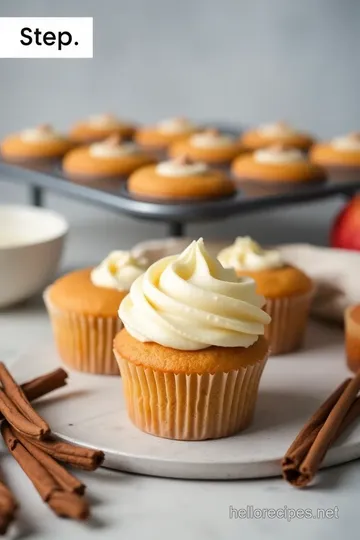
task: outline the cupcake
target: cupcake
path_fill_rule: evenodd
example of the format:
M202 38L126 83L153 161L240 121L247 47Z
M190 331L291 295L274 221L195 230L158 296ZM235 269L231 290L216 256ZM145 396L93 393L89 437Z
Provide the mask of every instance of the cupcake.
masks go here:
M310 158L312 162L325 168L328 173L330 178L344 180L358 180L360 173L360 133L351 133L347 135L338 137L330 141L316 144L312 149L310 154Z
M70 138L77 143L85 144L102 140L112 135L117 135L124 139L131 139L135 131L135 126L132 124L119 119L115 116L110 114L103 114L99 115L94 115L83 121L81 121L75 124L70 131Z
M135 135L135 139L137 143L146 149L158 151L164 151L172 144L187 137L197 130L197 126L188 119L179 117L164 120L152 126L146 126L138 129Z
M348 307L345 311L345 338L346 352L347 364L350 370L354 372L358 372L360 368L360 304Z
M256 182L272 184L278 184L310 182L325 180L326 176L324 170L316 164L311 163L303 152L297 149L290 149L279 145L266 148L260 149L251 154L237 157L232 164L232 174L238 180L246 182Z
M61 134L56 131L49 125L44 124L34 128L26 129L19 133L6 137L1 143L0 150L3 157L11 161L38 161L58 159L60 158L73 147L73 143Z
M271 319L262 309L265 300L255 292L255 282L250 278L238 278L232 269L224 269L219 262L206 251L203 240L191 243L181 254L164 258L151 265L144 275L136 280L120 306L119 315L125 327L114 339L114 352L122 374L125 398L130 419L139 429L156 436L181 440L203 440L229 436L246 428L252 420L261 376L268 354L268 345L264 336L264 327Z
M63 161L63 169L67 175L74 178L87 179L118 178L122 178L126 177L140 167L153 163L154 159L142 151L135 143L129 142L121 142L119 135L113 135L101 142L94 143L89 146L84 146L76 148L69 152L65 157Z
M300 348L304 338L313 292L313 285L311 279L302 271L285 263L278 250L264 250L249 237L238 237L234 244L222 250L218 255L219 260L226 268L233 268L238 276L250 276L256 281L258 293L264 296L266 300L266 310L271 317L271 324L266 327L265 336L269 340L270 353L274 355L289 353Z
M186 139L178 141L171 145L169 149L169 153L170 157L175 158L185 156L194 161L199 161L216 166L228 166L233 159L243 152L243 149L237 138L230 135L221 133L217 130L210 129L202 132L195 133Z
M233 183L224 172L209 167L204 162L192 162L186 158L183 157L173 160L162 162L156 165L152 165L141 168L136 171L129 177L128 184L128 190L131 194L148 199L159 199L171 202L175 200L188 199L195 200L219 198L231 195L235 192L235 187Z
M245 131L240 140L244 147L250 150L255 150L276 144L280 144L288 148L295 148L307 152L314 142L314 139L308 134L300 131L283 122L277 122L277 123L261 125L258 128Z
M55 341L60 357L67 366L76 370L95 374L114 375L120 374L113 353L113 339L122 326L117 314L120 303L126 295L133 281L144 272L147 266L147 261L123 251L113 251L98 267L78 270L65 275L48 287L44 295L44 300L51 320Z

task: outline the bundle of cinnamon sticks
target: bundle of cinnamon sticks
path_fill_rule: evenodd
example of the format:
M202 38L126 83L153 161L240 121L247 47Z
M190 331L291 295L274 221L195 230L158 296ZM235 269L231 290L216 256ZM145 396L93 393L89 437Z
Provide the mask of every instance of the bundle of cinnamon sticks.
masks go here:
M360 388L360 372L353 378L346 379L328 398L313 415L299 433L287 451L282 461L282 467L283 477L292 485L299 488L307 486L314 478L329 448L344 431L360 414L360 397L356 397Z
M58 516L82 520L86 519L89 514L89 505L84 497L85 485L81 482L59 463L60 462L91 472L101 465L104 459L103 452L89 449L56 440L52 437L50 427L42 417L35 411L30 402L67 384L67 373L62 369L58 369L41 377L35 379L21 386L17 384L3 363L0 363L0 406L1 434L10 452L31 481L41 497ZM0 534L4 534L10 523L14 520L18 506L16 499L4 482L0 480Z

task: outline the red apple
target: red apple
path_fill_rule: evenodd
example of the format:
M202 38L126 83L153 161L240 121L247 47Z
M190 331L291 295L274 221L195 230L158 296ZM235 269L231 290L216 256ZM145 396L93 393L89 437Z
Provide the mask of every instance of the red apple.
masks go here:
M342 248L352 250L360 250L360 196L356 196L344 207L336 218L331 231L330 240L331 247L338 248Z

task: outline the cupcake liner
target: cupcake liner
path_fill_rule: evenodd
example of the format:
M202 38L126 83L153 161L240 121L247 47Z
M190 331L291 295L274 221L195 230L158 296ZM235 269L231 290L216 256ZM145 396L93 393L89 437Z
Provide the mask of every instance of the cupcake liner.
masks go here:
M290 297L271 299L266 299L265 311L271 316L271 323L265 327L265 337L269 340L270 355L278 355L292 352L298 349L302 346L305 334L312 299L315 290L312 290L305 294Z
M157 371L151 368L136 365L122 357L118 352L114 351L122 376L125 398L130 419L139 429L150 434L161 437L180 440L197 440L214 439L229 436L246 428L251 422L254 412L260 378L267 359L263 358L253 365L225 373L224 372L197 374L189 374Z
M45 291L43 298L49 315L58 352L63 362L72 369L93 374L114 375L119 375L119 369L113 353L113 339L123 326L118 316L112 317L102 317L77 313L60 309L50 301L48 291Z
M345 340L346 354L347 364L350 370L354 372L358 371L360 367L360 325L353 320L351 314L353 307L351 306L345 310L344 318L345 326Z

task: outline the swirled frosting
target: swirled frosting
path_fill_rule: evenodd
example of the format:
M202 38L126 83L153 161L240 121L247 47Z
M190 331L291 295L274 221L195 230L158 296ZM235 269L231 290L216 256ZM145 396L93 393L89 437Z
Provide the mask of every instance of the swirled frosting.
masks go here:
M199 148L209 149L214 148L221 148L226 147L234 143L234 138L229 135L219 133L215 130L209 130L203 132L192 135L189 140L190 144L194 147Z
M250 278L238 278L233 269L225 269L218 260L210 256L205 247L202 239L191 243L180 255L167 257L152 264L147 271L134 282L129 293L122 302L119 309L119 316L128 332L136 339L142 342L154 342L166 347L182 350L201 350L211 346L230 347L248 347L255 343L264 332L264 325L270 323L270 317L261 309L265 299L257 294L255 282Z
M129 290L132 284L147 268L149 264L146 258L134 255L127 251L113 251L96 267L91 271L91 281L95 286L127 291Z
M331 141L331 146L336 149L343 151L350 151L348 152L356 151L354 152L360 151L360 133L350 133L350 134L342 136L336 138Z
M134 154L139 152L138 146L134 143L130 142L121 143L116 137L110 137L103 141L90 145L89 150L90 155L96 158L113 158L122 157L128 155Z
M63 139L63 136L57 132L49 125L41 125L34 128L26 129L21 132L20 136L23 141L28 142L38 143L59 140Z
M205 163L201 162L190 162L183 158L178 158L176 159L159 163L156 167L156 173L161 176L168 177L184 177L196 175L200 175L208 171L208 167Z
M165 134L179 134L188 132L194 129L196 127L192 122L185 118L179 117L175 117L177 118L172 118L161 121L157 124L157 130Z
M265 124L258 127L257 130L262 136L272 138L284 138L295 135L299 132L284 122L276 122L278 123Z
M101 129L114 128L118 127L119 123L118 119L114 116L110 114L102 114L98 115L94 115L90 116L87 122L91 127Z
M224 267L234 268L235 270L246 271L258 271L278 268L284 266L284 262L279 251L277 250L265 250L256 242L249 237L238 237L232 245L222 250L218 255L218 259Z
M266 164L290 164L302 162L306 161L306 157L300 150L292 148L293 149L288 149L276 146L271 147L260 149L254 152L253 157L256 162Z

